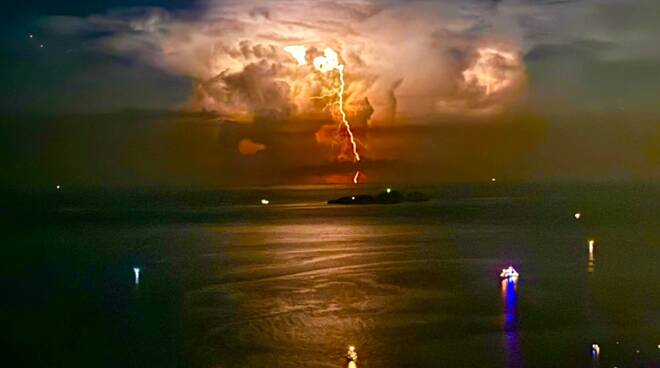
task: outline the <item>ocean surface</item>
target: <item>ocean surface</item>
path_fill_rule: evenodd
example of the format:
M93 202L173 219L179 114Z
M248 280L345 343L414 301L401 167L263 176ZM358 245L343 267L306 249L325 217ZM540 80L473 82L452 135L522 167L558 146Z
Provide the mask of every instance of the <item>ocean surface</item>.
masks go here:
M392 205L341 206L324 204L328 199L353 193L378 193L382 186L338 187L279 187L216 191L149 190L134 191L78 191L64 187L51 192L5 193L1 210L3 249L1 321L3 347L25 367L344 367L347 346L355 345L360 367L660 367L660 184L573 184L517 185L498 183L393 188L423 191L433 197L429 202ZM500 270L512 264L521 274L516 283L500 282ZM589 239L594 239L593 253L589 254ZM267 206L259 205L262 197L271 201ZM140 268L139 281L135 279L134 267Z

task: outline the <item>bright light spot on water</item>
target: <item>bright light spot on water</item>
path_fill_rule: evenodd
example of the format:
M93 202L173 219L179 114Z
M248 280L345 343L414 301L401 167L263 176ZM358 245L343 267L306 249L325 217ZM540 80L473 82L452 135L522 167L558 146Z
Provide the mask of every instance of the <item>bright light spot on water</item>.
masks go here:
M579 213L575 213L574 216L576 219L580 219L581 215L581 213L577 212Z
M593 253L594 252L594 248L595 242L594 240L589 240L588 243L589 249L589 253Z
M598 356L600 353L600 348L598 344L592 344L592 353L594 356Z
M133 269L135 277L135 284L139 284L140 268L134 267Z
M270 203L269 200L265 199L261 199L261 204L264 205L268 205Z

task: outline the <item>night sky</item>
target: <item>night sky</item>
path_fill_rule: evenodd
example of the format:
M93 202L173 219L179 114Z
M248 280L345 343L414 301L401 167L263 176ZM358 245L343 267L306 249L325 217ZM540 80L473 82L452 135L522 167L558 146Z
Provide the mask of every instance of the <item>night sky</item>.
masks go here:
M660 48L660 3L652 0L572 0L368 1L241 1L149 1L34 1L15 4L1 15L0 36L0 126L4 188L48 188L60 184L75 187L195 186L343 183L359 168L368 182L436 182L481 181L495 177L512 181L586 180L591 181L652 181L660 178ZM342 132L335 132L337 120L336 100L318 97L337 87L338 77L313 70L312 61L327 47L337 51L346 73L345 104L363 160L357 163L342 155L346 142ZM304 44L309 62L300 65L283 47Z

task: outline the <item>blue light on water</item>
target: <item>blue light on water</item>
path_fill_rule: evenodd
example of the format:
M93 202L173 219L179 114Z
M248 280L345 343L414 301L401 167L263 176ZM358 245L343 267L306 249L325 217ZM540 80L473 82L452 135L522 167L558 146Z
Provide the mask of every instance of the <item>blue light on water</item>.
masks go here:
M518 328L517 285L517 277L509 277L501 280L501 288L504 310L503 327L506 344L507 357L507 367L512 368L519 368L523 366L520 339Z

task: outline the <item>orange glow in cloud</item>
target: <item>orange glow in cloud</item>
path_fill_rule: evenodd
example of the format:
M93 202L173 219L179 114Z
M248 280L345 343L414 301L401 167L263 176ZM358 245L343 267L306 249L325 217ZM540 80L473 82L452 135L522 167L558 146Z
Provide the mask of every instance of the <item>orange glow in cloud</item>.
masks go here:
M315 57L313 61L314 68L318 71L324 74L336 70L339 75L339 87L333 94L337 94L338 104L338 110L340 114L341 122L347 134L351 146L354 162L359 162L361 159L357 149L357 143L354 136L344 108L345 79L344 76L344 65L339 62L338 54L330 48L325 48L322 56ZM297 45L284 47L284 49L295 58L299 65L306 65L306 47Z
M243 155L254 155L258 152L266 149L266 146L263 144L257 143L249 139L243 139L239 142L238 149L240 154Z

